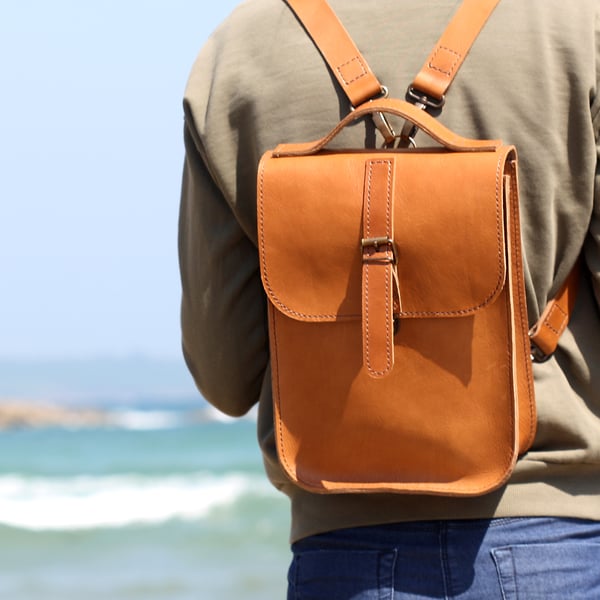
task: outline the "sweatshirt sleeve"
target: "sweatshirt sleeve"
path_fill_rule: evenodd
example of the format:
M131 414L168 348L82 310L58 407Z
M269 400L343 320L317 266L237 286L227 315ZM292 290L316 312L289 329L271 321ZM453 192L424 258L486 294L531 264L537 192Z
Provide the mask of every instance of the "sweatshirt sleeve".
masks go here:
M594 203L590 225L585 248L585 255L586 263L590 272L594 292L597 305L600 309L600 2L596 2L596 26L595 30L596 38L596 96L592 103L592 119L596 141L596 167L594 191Z
M231 416L242 416L257 402L268 362L268 340L265 299L260 279L258 256L254 242L247 236L219 187L217 180L211 176L211 168L192 119L188 114L184 130L185 156L179 222L179 254L182 289L181 321L183 354L198 388L206 399L221 411Z
M586 262L591 275L591 278L597 305L600 309L600 145L598 151L598 159L595 186L594 206L585 251Z

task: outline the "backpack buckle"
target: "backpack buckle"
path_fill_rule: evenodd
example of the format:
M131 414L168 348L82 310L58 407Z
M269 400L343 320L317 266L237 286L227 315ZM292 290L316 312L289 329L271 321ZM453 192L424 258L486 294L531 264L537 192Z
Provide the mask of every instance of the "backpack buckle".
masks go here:
M373 247L377 253L380 246L388 246L392 253L392 258L382 258L372 259L379 263L382 262L387 262L391 264L396 265L398 261L398 257L396 247L393 240L384 236L385 237L363 238L361 240L361 247L364 252L364 248ZM368 262L370 257L363 258L363 262Z

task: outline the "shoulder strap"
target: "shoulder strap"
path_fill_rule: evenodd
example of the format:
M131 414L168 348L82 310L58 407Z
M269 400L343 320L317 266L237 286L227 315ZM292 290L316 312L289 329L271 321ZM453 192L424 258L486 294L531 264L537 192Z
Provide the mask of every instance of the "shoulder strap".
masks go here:
M443 104L445 94L484 25L500 0L464 0L430 54L408 90L408 94L414 99L420 101L427 100L424 104L438 108Z
M355 107L381 94L383 87L370 68L347 31L327 2L326 0L286 0L314 42L350 101L351 105Z
M374 74L347 31L326 0L286 0L312 39L354 107L382 94L385 89ZM464 0L460 6L409 89L409 96L418 101L428 98L427 104L438 107L474 42L499 0Z

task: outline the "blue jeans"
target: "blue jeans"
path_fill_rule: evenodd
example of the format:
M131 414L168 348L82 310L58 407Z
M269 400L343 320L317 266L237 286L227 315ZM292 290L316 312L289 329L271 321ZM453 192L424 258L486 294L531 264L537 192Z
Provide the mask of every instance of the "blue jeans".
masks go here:
M419 599L504 600L600 600L600 522L552 518L501 518L482 520L416 522L339 530L303 539L292 545L293 558L288 575L288 600L415 600Z

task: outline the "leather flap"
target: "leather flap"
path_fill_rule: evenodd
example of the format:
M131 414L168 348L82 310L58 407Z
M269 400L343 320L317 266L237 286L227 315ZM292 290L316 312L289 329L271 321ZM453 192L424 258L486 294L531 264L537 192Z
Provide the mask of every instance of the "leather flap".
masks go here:
M398 259L398 270L403 318L459 317L469 315L486 306L496 298L505 283L504 226L502 176L511 147L501 147L492 152L454 152L430 150L323 151L315 155L274 157L270 152L263 156L259 169L257 198L258 238L263 284L270 300L276 308L291 317L303 321L330 321L361 318L361 242L363 197L365 186L365 162L369 160L392 160L393 175L391 182L394 207L394 238Z

